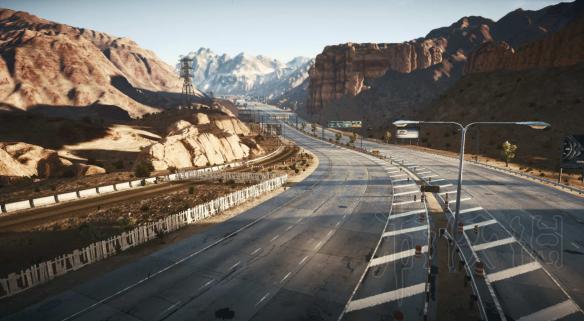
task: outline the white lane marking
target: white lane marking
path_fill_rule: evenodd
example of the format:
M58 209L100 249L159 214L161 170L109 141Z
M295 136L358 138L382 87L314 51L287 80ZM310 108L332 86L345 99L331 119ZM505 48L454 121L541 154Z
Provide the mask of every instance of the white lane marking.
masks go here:
M240 263L240 261L239 261L236 263L232 266L231 266L229 270L232 270L236 268Z
M411 250L407 250L400 252L395 253L381 257L375 258L372 260L369 266L370 267L392 262L397 260L415 255L415 249L409 249ZM423 245L421 251L422 249L422 253L426 253L428 249L428 245Z
M477 207L465 209L460 210L459 213L460 214L470 213L471 212L483 210L483 208L479 206Z
M363 309L398 300L425 292L425 283L421 283L412 286L406 287L391 291L371 296L366 298L355 300L350 302L345 312L349 312Z
M335 226L336 227L338 227L339 226L341 222L340 221L336 223Z
M423 175L433 173L430 171L426 171L422 172L416 172L417 175Z
M320 241L315 245L314 249L316 250L322 243L322 241Z
M471 223L467 225L464 225L463 229L465 230L469 230L475 228L473 227L478 226L480 227L495 224L498 222L494 219L489 219L491 220L488 220L476 223Z
M429 175L421 177L421 178L425 180L429 178L435 177L439 176L435 174L431 175Z
M260 248L258 248L251 253L251 255L254 255L261 250L261 246Z
M399 196L412 194L419 193L419 190L415 189L417 190L407 191L393 194L395 195L393 196Z
M516 276L522 274L537 270L541 268L541 265L537 261L533 261L533 262L517 266L493 273L487 274L487 278L491 283L495 282Z
M438 178L440 179L434 179L431 181L429 182L437 182L447 180L443 178Z
M581 247L579 246L575 243L575 242L571 242L571 245L578 249Z
M388 177L392 178L397 177L407 176L407 174L403 173L401 174L391 175Z
M393 187L394 189L399 188L407 187L416 186L416 184L414 183L410 184L399 185L395 186L395 184Z
M409 201L396 202L391 205L395 205L393 206L397 205L401 205L413 203L415 202L413 200L409 200Z
M198 288L201 289L208 286L209 285L215 281L212 279L210 280Z
M455 194L458 192L456 191L445 191L447 192L442 192L438 193L439 195L450 194Z
M291 230L294 226L292 225L290 226L285 230L287 231Z
M308 256L305 256L299 263L298 265L302 265L308 258Z
M449 183L447 184L439 185L435 185L437 186L441 187L440 188L453 186L454 185Z
M390 221L392 219L394 219L404 217L416 214L425 213L426 211L426 209L418 209L420 210L415 210L398 214L394 214L389 216Z
M383 236L383 237L387 237L404 234L407 233L415 232L425 230L428 228L428 225L424 225L420 226L408 228L407 228L399 230L389 231L384 233Z
M333 232L333 230L331 230L327 233L327 237L331 235Z
M299 218L296 222L296 223L300 223L301 222L303 218Z
M256 306L258 305L262 302L268 297L269 293L269 292L265 294L256 304Z
M272 242L279 238L280 235L279 234L275 236L269 241Z
M392 180L393 183L404 181L406 181L409 179L407 178L402 178L404 179L400 179Z
M565 301L541 310L526 316L519 318L518 321L539 321L556 320L561 319L567 316L579 311L579 307L571 300L569 299Z
M387 174L391 174L395 173L400 172L399 170L395 170L393 171L388 171Z
M291 274L291 272L289 272L281 279L280 283L284 282Z
M179 301L172 305L168 307L165 311L165 312L170 310L174 308L181 303L183 302L179 300Z
M490 242L480 243L482 244L473 245L472 247L474 251L480 251L495 247L504 245L516 242L516 241L514 237L510 237L506 238Z

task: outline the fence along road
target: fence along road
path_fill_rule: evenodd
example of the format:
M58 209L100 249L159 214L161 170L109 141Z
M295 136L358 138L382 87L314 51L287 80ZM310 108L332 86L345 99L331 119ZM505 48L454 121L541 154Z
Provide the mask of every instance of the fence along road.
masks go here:
M488 280L490 274L494 290L508 319L519 319L530 320L551 315L558 319L583 320L582 308L584 304L584 275L581 271L584 264L584 198L526 179L467 162L465 168L461 212L461 218L467 226L465 233L472 245L476 245L475 252L485 263ZM455 188L458 168L457 160L401 147L364 141L363 148L376 149L389 156L403 160L411 166L417 165L431 172L421 175L446 191L454 191L448 195L451 204L455 199ZM478 236L474 232L474 226L481 222L486 224L480 225ZM491 220L497 224L487 224ZM522 291L524 296L518 296Z
M285 314L289 319L316 318L336 321L368 263L368 254L374 249L386 223L391 192L389 178L384 168L373 161L373 157L348 151L313 139L290 130L286 136L315 153L320 160L319 166L311 176L275 197L225 222L135 262L29 307L1 320L102 320L107 318L121 320L182 320L186 319L213 320L219 315L233 311L237 320L280 320ZM0 315L6 316L10 307L0 300ZM163 273L155 273L176 262L181 262Z

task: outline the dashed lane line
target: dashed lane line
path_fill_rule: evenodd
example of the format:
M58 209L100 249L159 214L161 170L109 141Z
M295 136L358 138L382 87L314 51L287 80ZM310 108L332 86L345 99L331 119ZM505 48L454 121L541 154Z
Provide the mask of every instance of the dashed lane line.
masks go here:
M504 245L510 244L516 242L516 239L513 237L510 237L506 238L490 242L487 242L476 245L473 245L472 247L474 251L480 251Z
M533 271L540 269L541 265L536 261L534 261L529 263L517 266L493 273L487 274L487 278L491 283L499 281L513 277Z
M389 231L384 233L383 236L384 237L389 237L404 234L409 233L426 230L428 227L428 225L423 225L421 226L414 227L410 228L407 228L399 230Z

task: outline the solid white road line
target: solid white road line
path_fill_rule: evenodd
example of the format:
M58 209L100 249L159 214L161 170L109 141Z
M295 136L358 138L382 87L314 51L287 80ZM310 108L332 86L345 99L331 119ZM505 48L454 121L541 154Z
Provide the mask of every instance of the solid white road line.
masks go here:
M430 171L426 171L422 172L416 172L417 175L423 175L433 173Z
M519 275L540 269L541 265L537 261L533 261L533 262L517 266L507 269L493 273L487 274L487 278L491 283L499 281Z
M415 255L415 248L413 249L407 250L400 252L395 253L381 257L376 258L372 260L371 261L369 266L371 267L392 262L397 260ZM426 253L428 249L428 245L424 245L423 247L422 245L422 253Z
M514 237L510 237L508 238L502 239L490 242L480 243L482 244L473 245L472 247L474 251L480 251L495 247L504 245L516 242L515 238Z
M435 177L439 176L435 174L431 175L420 177L425 180L429 178Z
M388 237L403 234L408 233L425 230L428 228L428 225L423 225L421 226L413 227L411 228L407 228L399 230L389 231L384 233L383 236L384 237Z
M404 179L399 179L393 180L392 178L392 182L394 183L403 181L407 181L409 179L407 178L402 178Z
M416 214L425 213L426 211L426 209L418 209L420 210L415 210L402 213L398 214L393 214L389 216L390 221L392 219L394 219L404 217Z
M414 183L410 184L399 185L395 186L394 184L393 188L395 189L396 188L400 188L407 187L416 186L416 184Z
M437 182L447 180L443 178L438 178L440 179L435 179L429 182Z
M346 312L356 311L359 310L398 300L408 297L423 293L425 292L425 283L422 283L407 287L371 296L366 298L355 300L350 302L347 308Z
M494 219L489 219L491 220L488 220L476 223L471 223L467 225L464 225L463 229L465 230L469 230L475 228L473 227L478 226L480 227L495 224L498 222Z
M279 238L279 234L275 236L269 241L272 242Z
M391 174L401 172L398 170L394 170L392 171L388 171L387 174Z
M322 243L322 241L320 241L315 245L314 249L316 250Z
M440 188L453 186L453 184L444 184L442 185L435 185L440 187Z
M393 175L388 176L391 178L406 176L408 175L404 173L401 174Z
M483 208L479 206L477 207L465 209L460 210L459 213L460 214L470 213L471 212L483 210Z
M416 190L408 191L397 193L394 194L394 196L399 196L413 194L421 192L417 189Z
M541 310L526 316L519 318L518 321L539 321L556 320L561 319L567 316L579 311L579 307L571 300L569 299L565 301Z
M308 256L305 256L299 263L298 265L302 265L308 258Z
M413 203L415 202L413 200L409 200L409 201L396 202L391 205L395 205L393 206L397 205L401 205Z

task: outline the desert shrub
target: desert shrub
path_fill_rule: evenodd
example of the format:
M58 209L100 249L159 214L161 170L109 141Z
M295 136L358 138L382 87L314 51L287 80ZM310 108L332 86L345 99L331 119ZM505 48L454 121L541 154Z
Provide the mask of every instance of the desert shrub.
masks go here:
M119 160L117 161L112 164L114 168L120 170L124 168L124 164L123 160Z
M149 177L151 172L154 170L152 163L146 160L141 161L137 166L136 164L134 171L134 175L137 177Z
M68 168L63 172L62 177L65 178L71 178L75 177L75 173L73 169L69 168Z
M188 193L190 194L194 194L195 188L194 190L194 186L190 186L188 189Z
M174 174L175 173L177 172L177 168L174 166L169 166L168 169L169 172Z
M149 206L146 204L142 204L140 208L141 211L144 212L148 211L149 210Z

